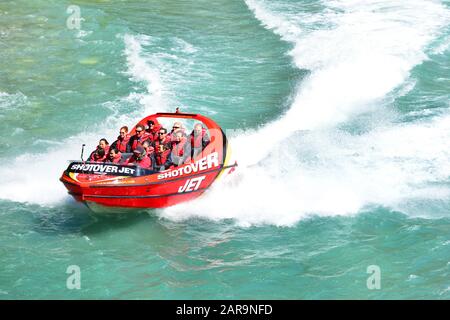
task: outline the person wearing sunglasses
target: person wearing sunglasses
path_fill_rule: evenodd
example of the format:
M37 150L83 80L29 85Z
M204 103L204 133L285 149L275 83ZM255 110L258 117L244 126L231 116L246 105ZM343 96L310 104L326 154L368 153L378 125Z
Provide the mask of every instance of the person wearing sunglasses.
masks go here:
M158 133L160 129L162 126L155 121L157 120L148 120L147 123L147 127L146 132L150 134L150 138L151 142L156 141L158 138Z
M171 140L167 133L167 129L162 127L158 133L158 139L154 143L153 148L154 146L155 165L155 169L164 170L168 168L172 165L171 154Z
M124 153L129 153L131 152L131 148L129 144L130 137L128 133L128 126L124 126L120 128L119 135L117 139L117 140L112 143L111 148L116 148L119 152Z
M138 145L142 145L142 143L146 140L150 139L150 134L145 131L145 127L141 124L137 124L135 131L135 135L131 136L131 137L128 143L129 144L130 150L134 151L137 147Z
M184 133L185 131L183 126L181 122L175 122L173 125L171 132L167 135L172 139L175 137L175 133L179 131L180 131L184 134L182 135L186 134Z

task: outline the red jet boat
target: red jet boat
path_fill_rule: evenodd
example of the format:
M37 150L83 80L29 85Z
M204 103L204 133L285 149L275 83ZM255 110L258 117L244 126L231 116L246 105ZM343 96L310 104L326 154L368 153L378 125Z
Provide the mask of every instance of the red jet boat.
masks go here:
M138 166L84 161L73 161L63 173L60 180L76 200L84 203L95 212L99 207L103 209L124 208L161 208L171 206L197 198L201 195L222 175L231 173L237 164L227 164L229 156L227 139L222 129L212 120L204 116L197 114L182 113L177 111L176 113L159 113L145 117L138 124L145 124L150 120L169 129L174 121L182 122L187 129L189 127L188 123L200 123L209 135L210 142L203 150L183 163L163 171L156 171L142 168ZM135 133L136 126L130 131L131 136Z

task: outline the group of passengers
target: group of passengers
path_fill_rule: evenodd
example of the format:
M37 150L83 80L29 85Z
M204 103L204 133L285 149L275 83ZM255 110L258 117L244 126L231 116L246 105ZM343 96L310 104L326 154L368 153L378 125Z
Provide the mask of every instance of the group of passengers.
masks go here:
M197 157L210 142L210 138L206 130L201 123L196 123L191 133L187 136L186 131L181 122L175 122L170 132L165 128L154 120L148 120L147 125L139 124L136 126L134 135L129 135L127 126L120 127L120 133L117 139L110 146L106 139L102 138L97 147L90 155L89 161L111 163L126 165L137 165L143 168L159 171L178 166L189 161ZM130 153L133 154L128 157L123 157Z

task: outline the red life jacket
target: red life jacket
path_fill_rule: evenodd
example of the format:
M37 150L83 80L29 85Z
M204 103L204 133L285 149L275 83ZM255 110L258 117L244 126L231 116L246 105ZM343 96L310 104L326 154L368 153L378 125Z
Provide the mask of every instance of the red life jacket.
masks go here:
M110 160L109 157L105 160L105 162L112 163L116 163L116 164L120 163L121 158L122 156L120 152L119 153L118 152L112 161L111 162L111 158Z
M116 141L116 147L119 152L123 152L126 153L127 151L127 146L130 139L130 137L127 133L124 138L121 141L121 137L119 136Z
M142 145L143 142L147 140L151 139L151 134L147 133L149 132L144 132L140 138L137 137L137 135L134 135L133 138L133 143L131 147L131 151L135 150L138 145Z
M187 140L184 136L179 142L176 141L172 142L172 151L175 156L180 156L180 157L184 155L184 147Z
M166 136L166 139L161 143L159 140L155 141L154 146L155 158L156 164L160 166L165 164L167 160L167 159L171 152L170 145L170 138ZM163 152L159 152L159 145L164 145L167 149Z
M89 161L98 162L103 162L107 159L109 152L109 146L106 146L104 150L105 150L105 155L103 157L99 157L96 152L97 151L92 152L91 157L90 155Z
M132 155L124 164L128 165L131 164L135 164L143 168L150 168L151 166L151 160L147 155L145 156L141 159L140 160L136 159L134 155Z
M195 136L194 131L192 132L190 136L191 136L191 146L194 148L198 148L202 147L202 145L203 139L206 133L206 129L204 128L202 128L201 134L197 136Z
M106 159L106 155L102 157L100 157L94 152L90 159L89 160L89 161L96 162L104 162Z
M172 151L170 148L171 144L170 137L168 136L167 135L163 142L160 142L159 139L155 141L154 145L155 159L157 166L161 166L166 163L167 159ZM163 152L159 152L159 145L164 145L167 149Z
M158 153L160 152L155 153L155 160L157 165L160 166L165 164L172 150L168 149L161 153Z
M150 141L151 139L151 142L157 141L159 136L158 133L159 131L162 127L162 125L158 124L154 124L153 127L153 129L149 131L147 131L151 136Z

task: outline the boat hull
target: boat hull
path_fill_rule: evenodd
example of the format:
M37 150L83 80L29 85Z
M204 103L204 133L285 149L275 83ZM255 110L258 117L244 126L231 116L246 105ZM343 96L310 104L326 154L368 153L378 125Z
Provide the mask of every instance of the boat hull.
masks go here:
M108 179L108 183L79 183L68 174L64 173L60 180L65 185L69 192L77 201L88 202L94 202L101 205L110 207L137 208L162 208L175 205L187 201L192 200L203 194L218 176L229 168L221 166L220 168L211 170L181 178L177 178L155 182L149 182L150 178L133 179L120 177ZM129 183L132 179L136 183Z

